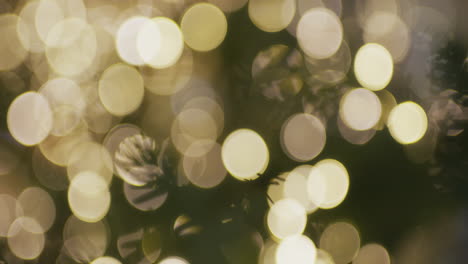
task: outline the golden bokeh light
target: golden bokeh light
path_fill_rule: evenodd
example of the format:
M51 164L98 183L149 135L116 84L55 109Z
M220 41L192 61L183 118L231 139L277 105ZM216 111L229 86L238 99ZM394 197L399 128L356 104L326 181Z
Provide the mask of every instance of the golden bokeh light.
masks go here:
M181 29L183 33L185 42L188 46L194 50L203 52L212 50L218 47L223 41L227 32L227 21L223 12L215 5L207 3L198 3L189 8L184 14L181 20Z
M12 70L21 64L25 59L28 54L29 46L29 42L26 35L26 40L24 40L24 36L27 32L28 28L22 18L14 14L2 14L0 17L0 34L4 39L9 41L2 41L0 44L0 55L2 59L0 61L0 71Z
M101 220L107 213L110 207L111 197L108 187L108 183L103 178L95 172L89 171L84 171L79 173L71 180L68 192L68 202L71 210L76 217L87 222L96 222Z
M91 264L121 264L121 262L115 258L107 256L102 256L104 257L100 257L92 261Z
M317 251L316 247L312 240L307 237L303 235L298 235L287 238L281 241L278 246L276 252L276 264L288 264L292 263L299 264L314 264L316 259Z
M142 16L135 16L127 19L120 25L115 37L116 41L116 49L119 55L122 60L129 64L136 65L144 65L144 60L141 55L149 51L144 49L139 51L139 47L138 43L140 38L138 37L143 27L147 25L152 25L155 24L149 18ZM153 34L158 34L154 37L159 41L159 29L156 25L156 32L147 32ZM157 51L159 50L160 42L151 43L158 46L154 47ZM150 26L147 27L151 29ZM148 37L153 37L152 35Z
M97 53L97 44L96 33L93 27L86 22L86 21L79 18L67 18L54 25L48 34L46 42L48 44L46 48L46 54L47 60L52 70L58 74L65 76L77 76L83 73L92 65Z
M323 232L320 238L320 242L319 244L320 248L326 251L333 257L334 263L339 264L346 264L351 262L357 256L360 246L361 241L359 233L357 229L352 225L346 222L337 222L328 226Z
M401 144L411 144L416 142L420 140L425 134L428 128L428 122L426 114L423 108L417 104L411 101L407 101L399 104L392 109L388 117L387 125L391 135L395 140Z
M170 67L177 63L181 56L184 50L184 37L178 25L171 19L164 17L156 17L144 26L138 37L138 48L140 56L143 56L143 60L149 66L156 69L162 69ZM149 36L148 31L156 31L156 27L159 30L160 36L159 42L155 36ZM159 48L154 44L149 48L146 47L152 43L159 43Z
M41 226L37 223L35 219L27 217L19 217L12 223L9 229L8 234L8 245L10 249L18 258L26 260L30 260L38 258L42 252L44 248L45 244L45 238L44 231Z
M200 109L211 115L216 124L217 130L217 136L220 136L222 134L224 127L224 113L223 109L219 103L215 100L209 97L205 96L197 96L187 101L188 102L184 105L183 109Z
M0 210L3 214L0 214L0 237L7 237L9 228L16 218L16 213L18 205L17 206L17 201L13 196L6 194L1 193L3 194L0 194Z
M248 129L239 129L232 132L224 141L222 147L222 157L223 163L229 173L238 180L252 180L258 178L260 174L264 172L268 166L269 160L269 150L263 138L255 131Z
M357 88L349 91L343 95L340 102L339 115L342 121L350 128L359 131L368 130L374 127L379 121L381 117L382 111L381 103L377 95L372 91L362 88Z
M301 17L297 26L297 30L296 34L299 45L304 52L306 54L310 57L316 59L323 59L328 58L335 54L340 47L343 40L343 30L341 22L338 16L331 10L324 8L315 8L309 10Z
M212 188L218 185L223 181L227 174L227 172L223 164L221 156L221 146L217 143L215 143L209 152L204 155L197 157L183 156L183 168L186 176L192 184L202 188ZM191 151L189 146L188 152L192 152Z
M301 235L304 230L306 226L307 219L307 215L305 210L303 206L297 201L293 199L289 199L285 198L274 203L269 210L267 216L267 223L268 229L273 236L278 239L284 239L288 237Z
M160 261L159 264L189 264L189 262L182 258L178 257L170 256L172 257L168 257Z
M363 145L370 141L375 135L376 133L376 129L360 130L362 131L355 130L349 127L342 121L340 117L338 117L337 120L337 125L340 135L347 141L352 144L357 145Z
M296 11L296 0L250 0L248 4L248 13L251 20L258 28L264 31L269 32L277 32L282 30L286 28L291 22L293 18Z
M142 61L146 64L150 63L153 58L159 54L161 47L161 32L157 20L144 18L143 23L134 29L133 29L132 33L135 32L136 36L127 35L129 41L136 41L137 58L141 58ZM121 47L120 53L127 51L127 47Z
M268 239L264 244L260 252L258 262L260 264L276 264L276 252L278 245L273 239Z
M139 107L143 100L144 92L144 86L142 77L138 71L135 68L119 63L108 67L101 76L99 82L99 97L102 103L107 110L114 115L119 116L125 116L135 111Z
M378 96L382 106L382 114L380 119L378 123L375 127L375 129L380 130L384 129L388 122L388 117L391 111L397 104L396 100L392 93L387 90L382 90L377 92L376 91L377 97Z
M32 168L34 172L34 175L41 185L51 190L58 191L62 191L67 189L69 183L65 167L59 166L48 160L41 152L40 148L36 147L33 152L32 157Z
M75 176L84 171L94 172L105 180L109 185L112 180L113 172L113 165L112 158L106 148L100 144L90 141L84 142L74 147L71 152L68 160L67 169L67 174L71 183Z
M56 214L56 209L55 204L51 196L47 192L42 189L38 187L28 187L18 196L18 200L16 212L17 216L22 216L34 219L41 227L43 232L47 232L52 226L55 220Z
M285 193L284 189L285 181L289 174L289 172L285 172L275 177L279 179L273 181L268 185L267 194L269 198L268 201L269 205L271 206L276 202L284 198L285 198Z
M146 260L150 261L150 263L154 263L159 257L161 255L162 247L162 240L161 235L157 228L154 227L154 226L150 226L152 227L145 228L141 242L141 245L144 256L145 256Z
M388 12L380 12L378 11L373 13L365 22L363 29L364 30L363 37L364 41L368 43L376 43L380 44L386 48L392 56L394 62L397 63L402 61L406 56L409 50L411 43L411 39L410 30L403 20L396 14Z
M56 78L46 82L44 85L42 85L39 91L48 100L50 107L53 112L53 118L54 120L51 134L57 136L64 136L71 132L79 125L82 113L86 104L81 89L75 81L65 78Z
M354 62L354 72L357 80L362 86L371 90L376 91L384 89L391 81L393 74L393 60L392 56L386 48L379 44L373 43L369 43L361 47L356 54Z
M36 11L41 1L35 1L30 1L25 4L21 9L19 16L23 21L27 30L18 30L18 34L20 35L20 39L24 47L29 47L29 51L35 53L40 53L44 51L44 44L40 38L38 33L36 30L36 23L35 19L36 15Z
M15 98L9 107L7 115L7 121L8 129L12 136L19 142L24 145L29 146L35 145L41 143L49 134L53 126L53 115L49 104L46 98L41 94L34 92L26 92Z
M326 141L326 134L325 127L319 119L313 115L305 113L300 113L292 116L286 120L282 127L280 135L281 145L284 152L292 159L299 162L305 162L314 159L324 148Z
M236 11L240 9L246 5L248 1L249 0L237 0L233 1L229 0L207 0L207 2L209 2L215 5L221 9L224 12L228 13Z
M199 157L209 152L214 145L217 135L218 128L217 128L216 123L211 115L204 110L193 108L188 108L178 114L172 124L171 129L171 138L176 148L181 154L192 157Z
M309 199L320 208L329 209L336 207L343 201L347 194L349 186L349 176L347 171L343 164L338 161L331 159L327 159L319 162L311 169L308 179L307 184Z
M284 182L284 187L283 194L285 198L289 198L294 199L300 203L304 208L308 214L312 213L318 209L317 205L312 202L309 198L307 188L307 184L308 178L313 167L310 165L300 165L290 172L287 175Z
M91 135L88 130L86 125L82 121L74 130L65 136L58 137L52 135L48 137L38 145L43 155L51 162L57 165L62 166L66 166L73 149L77 146L83 143L91 140Z
M193 58L192 51L188 48L184 48L183 52L181 56L176 63L169 67L162 69L155 69L151 67L144 67L140 70L144 80L145 87L151 92L157 95L171 95L176 93L183 88L189 81L192 75L193 69Z
M378 244L373 243L371 244L367 244L361 248L357 256L353 261L353 264L390 264L391 262L390 256L386 249L382 246Z
M317 248L317 256L315 262L315 264L335 264L335 263L332 256L327 252L324 250L319 248L318 250Z
M66 254L76 262L81 263L88 263L95 259L103 256L110 242L109 240L111 236L107 223L102 220L94 223L83 222L73 215L71 215L65 223L63 230L64 249Z

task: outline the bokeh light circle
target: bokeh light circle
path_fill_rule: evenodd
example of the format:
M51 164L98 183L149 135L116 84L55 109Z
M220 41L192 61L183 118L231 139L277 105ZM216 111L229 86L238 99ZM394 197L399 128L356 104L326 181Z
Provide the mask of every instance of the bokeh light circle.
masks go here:
M410 144L414 143L418 141L424 136L426 132L428 127L428 123L427 116L423 108L417 104L411 101L407 101L397 105L391 111L388 117L387 123L391 136L398 142L402 144Z
M371 90L376 91L383 89L390 83L393 73L393 61L392 56L386 48L379 44L373 43L369 43L361 47L355 55L354 66L355 77L362 86Z
M227 32L227 21L225 15L219 8L212 4L206 3L198 3L189 8L184 14L181 20L181 29L183 33L185 42L191 49L198 51L209 51L218 47L223 41Z
M159 264L189 264L189 262L184 259L178 257L170 256L172 257L168 257L160 261Z
M8 245L11 251L19 258L26 260L30 260L38 258L42 252L44 248L45 244L45 236L41 226L37 223L35 219L27 217L19 217L12 223L9 229L8 234Z
M390 256L387 250L382 246L378 244L372 243L373 244L368 244L364 246L360 249L358 254L356 258L353 260L353 264L390 264L391 262Z
M325 128L320 119L310 114L304 113L292 115L283 125L280 135L281 145L285 153L292 159L299 162L304 162L309 161L316 157L324 148L326 140L326 133Z
M14 138L23 145L30 146L38 144L44 140L49 134L53 126L53 118L50 106L46 98L41 94L34 92L26 92L17 97L11 104L8 110L7 117L7 123L9 131Z
M358 230L354 226L346 222L337 222L328 226L323 232L320 238L320 248L328 252L333 258L336 264L346 264L351 262L357 255L360 247L360 243L361 239Z
M269 210L267 216L267 225L269 230L273 236L279 239L284 239L288 237L294 236L301 235L305 228L307 220L307 215L305 210L303 206L297 201L293 199L282 199L273 204L273 205Z
M71 181L68 192L68 201L71 210L76 217L87 222L96 222L102 219L107 213L110 207L111 198L107 183L101 176L91 171L84 171L77 174Z
M374 127L379 121L381 117L382 111L381 103L377 95L371 91L363 88L357 88L351 90L342 96L340 103L339 114L341 119L348 127L359 131L368 130Z
M17 216L23 216L34 219L41 227L44 232L48 231L52 226L55 220L56 214L56 209L55 204L51 196L47 192L42 189L38 187L29 187L24 190L18 197L18 201L16 211Z
M335 54L340 47L343 40L343 28L339 17L331 10L324 8L314 8L307 11L301 18L297 26L297 31L296 33L299 45L304 52L306 54L310 57L316 59L323 59L328 58Z
M269 150L263 138L255 131L248 129L238 129L229 134L222 146L222 158L224 165L229 173L236 178L240 180L252 180L258 178L260 174L266 170L269 162Z
M250 0L248 4L248 13L251 20L258 28L266 32L277 32L282 30L286 28L291 22L293 18L296 11L296 0Z
M104 71L99 81L99 97L104 107L112 114L118 116L123 116L131 113L137 109L143 101L144 91L144 86L142 77L138 71L135 68L119 63L111 66Z
M316 247L312 240L307 237L303 235L300 235L287 238L281 241L278 246L276 250L276 264L292 264L290 263L299 264L308 264L315 263L317 252Z
M331 159L327 159L319 162L311 169L307 183L309 199L320 208L327 209L333 208L339 205L344 199L348 191L349 185L349 176L347 171L343 164L336 160Z

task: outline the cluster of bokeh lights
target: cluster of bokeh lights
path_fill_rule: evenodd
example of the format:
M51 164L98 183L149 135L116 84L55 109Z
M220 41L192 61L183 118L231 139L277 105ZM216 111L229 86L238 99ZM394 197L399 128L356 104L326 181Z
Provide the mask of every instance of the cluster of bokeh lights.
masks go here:
M357 18L365 43L352 54L343 18L341 1L269 0L150 1L133 1L113 5L114 1L54 0L33 0L19 3L12 12L0 15L0 33L6 41L0 42L0 71L15 74L17 67L26 67L32 74L26 89L10 103L6 117L9 134L21 145L33 148L32 170L40 185L24 187L18 195L0 193L0 236L7 239L9 249L19 259L30 260L39 258L48 240L47 235L58 213L53 197L55 192L65 192L71 213L63 229L63 243L56 264L66 263L121 264L138 253L139 263L186 264L191 262L181 257L162 255L157 230L142 229L118 238L117 245L122 261L105 254L113 243L106 217L113 205L111 186L115 180L123 181L121 192L130 205L144 213L161 208L171 193L151 185L160 175L164 165L159 163L167 145L173 146L179 158L175 184L179 186L192 185L202 190L215 188L227 181L228 176L246 183L264 178L272 161L272 148L264 133L245 126L226 131L225 109L219 81L219 51L229 32L228 20L231 13L244 9L253 24L262 31L272 33L288 30L297 40L297 50L278 43L259 52L252 65L252 79L260 78L284 61L293 65L294 54L303 59L304 71L314 81L333 86L353 77L356 81L341 92L334 117L330 118L318 110L297 112L286 118L274 137L283 155L298 165L272 178L265 193L270 206L265 216L265 227L269 232L258 258L260 264L390 264L390 255L383 246L375 243L362 245L358 228L349 222L331 222L316 241L305 232L316 211L336 208L346 199L350 186L350 173L341 161L321 155L330 139L330 128L334 125L345 140L356 145L365 144L386 128L397 143L404 145L415 144L423 138L430 125L424 108L415 101L397 101L389 88L396 67L408 54L411 41L410 28L389 0L386 5L370 0L356 1L360 12ZM1 156L9 161L0 165L0 176L15 173L19 160L7 148ZM287 73L290 94L297 95L306 84L298 72ZM140 241L134 252L122 246L127 241ZM189 220L177 217L176 224ZM275 94L268 98L284 98Z

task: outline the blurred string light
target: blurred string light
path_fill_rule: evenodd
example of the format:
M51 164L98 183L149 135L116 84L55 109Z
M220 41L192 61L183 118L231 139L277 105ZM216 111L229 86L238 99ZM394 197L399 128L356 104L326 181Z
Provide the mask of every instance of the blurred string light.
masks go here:
M358 254L360 247L361 240L359 233L355 227L351 224L346 222L337 222L328 226L323 232L320 239L319 247L329 253L333 257L334 263L339 264L343 264L353 262L354 264L354 260Z
M56 216L56 209L55 204L51 196L47 192L42 189L38 187L29 187L22 191L22 192L18 197L16 208L16 216L22 216L27 217L35 220L41 227L42 232L47 232L52 226L55 220Z
M428 122L426 114L423 108L417 104L411 101L407 101L397 105L391 111L388 117L388 126L390 133L394 139L398 142L402 144L408 144L415 143L423 137L427 130L428 126Z
M325 128L320 120L316 117L309 114L303 113L291 116L283 125L280 136L283 150L291 159L301 162L309 161L316 157L324 148L326 140L326 133Z
M106 256L102 257L97 258L90 263L92 264L120 264L122 263L118 260L112 257Z
M305 210L300 203L295 200L291 199L282 199L273 204L273 205L268 212L267 217L267 224L270 231L272 235L278 239L285 239L285 238L297 235L301 235L305 228L307 219L307 215Z
M317 251L317 256L315 262L315 264L333 264L335 263L332 256L326 251L320 248L318 248Z
M178 257L167 257L159 262L159 264L189 264L189 262L182 258Z
M275 259L277 264L295 263L302 264L311 263L315 263L317 252L315 245L312 240L305 236L301 235L295 235L297 236L292 236L285 239L280 242L276 250Z
M341 98L339 113L341 119L348 127L359 131L368 130L374 127L379 121L381 117L382 109L381 103L377 95L371 91L363 88L357 88L349 91Z
M259 175L265 171L269 162L269 151L265 142L261 136L253 130L247 129L240 129L231 133L224 141L222 147L222 157L223 163L229 173L236 178L240 180L253 180L259 177Z
M222 43L227 33L227 21L225 15L219 8L214 5L205 3L200 3L192 6L185 12L181 20L181 29L183 33L186 44L194 50L199 51L209 51L214 49Z
M362 247L359 251L359 253L353 261L353 263L358 264L390 264L391 262L390 256L386 249L382 246L378 244L373 243L371 244L367 244Z
M248 4L248 13L251 20L258 28L264 31L269 32L277 32L282 30L286 28L291 22L294 16L296 9L296 1L292 0L251 0Z
M18 217L10 226L8 232L8 246L16 256L22 259L27 260L31 260L37 258L42 252L44 248L45 244L45 238L44 231L41 226L34 218L26 217Z
M386 48L378 44L370 43L361 47L356 54L354 62L354 69L355 75L358 81L362 86L371 90L376 91L383 89L388 85L391 80L393 73L393 60L391 55Z
M293 199L299 202L304 208L308 214L315 212L319 208L314 202L310 200L308 195L307 184L310 173L314 166L308 165L300 165L288 173L284 181L284 186L278 185L276 186L281 186L282 196Z

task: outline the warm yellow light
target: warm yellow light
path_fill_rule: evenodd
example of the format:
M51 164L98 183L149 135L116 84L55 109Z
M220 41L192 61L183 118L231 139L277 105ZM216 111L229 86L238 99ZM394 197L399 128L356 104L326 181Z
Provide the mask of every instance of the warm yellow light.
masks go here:
M99 175L91 171L79 172L71 181L68 191L68 201L71 210L76 217L87 222L96 222L102 219L107 213L110 207L111 198L107 182Z
M219 103L215 100L209 97L205 96L197 96L185 102L183 109L188 109L192 108L196 109L200 109L210 114L216 124L217 130L217 134L219 137L222 133L224 128L224 112L222 108Z
M8 234L8 245L10 249L17 257L22 259L29 260L35 259L39 257L43 250L45 245L45 238L44 231L41 226L37 223L35 219L27 217L19 217L12 223L9 229Z
M337 222L330 225L325 229L320 238L320 248L328 252L332 256L335 263L338 264L346 264L351 262L357 256L360 246L360 238L359 233L356 228L352 225L348 223L344 222Z
M356 78L362 86L371 90L376 91L383 89L390 83L393 73L393 60L391 55L386 48L379 44L373 43L369 43L361 47L356 54L354 64L354 70Z
M105 180L109 185L111 181L113 174L113 167L112 158L106 148L99 144L91 141L85 142L78 145L71 151L67 166L67 174L70 181L72 181L75 176L84 171L94 172Z
M312 240L307 237L303 235L300 235L287 238L281 241L277 248L276 253L276 264L292 264L290 263L299 264L315 264L317 252L315 245Z
M131 113L137 109L142 102L144 94L144 87L143 80L139 72L135 68L119 63L111 66L104 71L99 81L99 97L102 103L107 110L114 115L119 116L123 116Z
M331 159L327 159L319 162L311 169L308 179L307 184L309 199L320 208L327 209L333 208L339 205L344 199L348 191L349 185L349 177L346 168L338 161Z
M65 76L77 76L89 69L94 61L97 54L97 44L96 33L93 27L84 20L79 18L69 18L61 21L54 25L47 36L46 43L46 55L48 63L55 73Z
M328 58L335 54L340 47L343 40L343 30L341 22L338 16L331 10L324 8L315 8L309 10L303 15L299 21L296 34L299 45L304 52L306 54L310 57L316 59L323 59Z
M341 119L349 128L360 131L372 129L377 124L381 117L382 111L381 102L375 93L363 88L357 88L349 91L341 98L339 111L339 115Z
M426 114L423 108L417 104L410 101L409 101L399 104L392 109L388 117L387 123L390 133L394 139L398 142L402 144L410 144L414 143L418 141L424 136L426 132L428 127L428 123Z
M47 192L42 189L38 187L29 187L24 190L18 197L18 202L16 212L17 216L23 216L28 217L34 219L41 227L44 232L48 231L54 223L56 214L56 208L54 202L52 198Z
M389 264L391 263L390 256L386 249L382 246L378 244L368 244L362 247L359 252L357 256L353 261L353 264Z
M250 0L248 4L248 13L251 20L258 28L264 31L269 32L277 32L282 30L286 28L291 22L293 18L296 11L296 0Z
M308 178L313 167L309 165L302 165L297 167L293 170L287 174L284 182L284 187L283 194L285 198L289 198L294 199L300 203L304 208L308 214L312 213L318 209L317 205L312 202L309 198L307 188L307 184Z
M159 262L159 264L189 264L189 262L184 259L183 259L179 257L167 257Z
M387 125L388 121L388 117L391 111L397 104L396 100L392 93L391 93L387 90L381 90L376 93L382 105L382 114L380 119L378 123L375 127L375 129L380 130L382 130Z
M97 258L103 256L109 244L110 233L106 222L100 221L94 223L90 223L79 220L75 215L71 215L65 223L63 230L63 244L65 253L75 261L79 263L88 263Z
M217 135L218 129L215 122L210 114L203 110L194 108L188 108L178 114L172 124L171 129L171 138L177 150L182 154L192 157L199 157L209 152L214 145Z
M40 143L39 147L43 155L51 162L57 165L62 166L66 166L73 149L80 144L91 140L91 136L85 124L82 121L73 131L62 137L50 136Z
M140 70L144 80L145 87L151 92L157 95L171 95L176 93L185 87L189 81L192 75L193 69L193 58L192 51L188 48L184 48L181 56L174 65L163 69L155 69L151 67L144 67Z
M268 239L263 246L259 255L259 264L276 264L276 252L278 245L273 239Z
M183 167L186 177L195 185L202 188L212 188L218 185L223 181L227 174L227 172L223 164L221 157L221 146L217 143L215 143L209 152L204 155L197 157L183 156ZM192 152L191 151L189 146L188 152Z
M209 0L207 1L217 6L223 11L227 13L233 12L238 10L240 9L247 4L248 0L238 0L234 1L228 0Z
M112 257L106 256L102 257L100 257L92 261L91 264L120 264L122 263L118 260Z
M307 220L307 215L305 210L303 206L297 201L293 199L282 199L273 204L273 205L269 210L267 216L267 225L269 230L273 236L279 239L284 239L288 237L294 236L301 235L305 228Z
M337 119L337 126L340 133L343 138L351 144L360 145L366 144L368 142L374 137L376 133L376 129L373 129L358 131L348 127L341 119L339 116Z
M317 258L316 256L315 264L335 264L335 263L332 256L329 253L322 249L317 249Z
M229 173L236 178L240 180L252 180L258 178L260 174L266 170L269 162L269 150L263 138L255 131L248 129L239 129L232 132L225 140L222 146L222 158L224 165Z
M148 55L144 54L153 50L146 50L141 46L137 44L139 38L140 32L145 25L149 25L145 33L157 34L155 36L151 35L147 36L156 38L156 42L152 44L157 46L154 47L157 53L160 45L159 38L159 29L156 25L156 28L155 32L149 32L150 29L154 29L150 26L154 24L149 18L141 16L133 16L124 21L119 27L116 33L115 40L116 38L116 49L121 59L127 63L134 65L143 65L144 61L141 55ZM143 47L148 48L150 47Z
M183 33L186 44L193 49L197 51L209 51L218 47L223 41L227 32L227 21L225 15L219 8L214 5L206 3L198 3L189 8L184 14L181 21L181 29Z
M17 200L13 197L7 194L0 194L0 210L3 214L0 214L0 237L7 237L9 228L16 218L16 213L18 209Z
M9 107L7 115L7 123L9 131L14 138L23 145L30 146L38 144L44 140L49 134L53 125L53 118L50 106L46 98L41 94L34 92L26 92L17 97L11 104Z
M280 135L281 145L285 153L292 159L296 161L303 162L309 161L316 157L324 148L326 140L326 133L325 128L320 120L316 117L310 114L304 113L296 114L287 119L283 125Z
M285 198L285 194L284 190L285 180L288 176L289 172L285 172L277 176L278 180L274 180L268 185L267 194L271 201L268 198L269 205L271 206L276 202L284 198Z
M171 19L164 17L157 17L144 25L137 38L137 45L140 56L142 56L144 62L153 68L160 69L166 68L174 65L180 58L184 49L184 38L178 25ZM159 31L160 37L154 35Z
M2 59L0 61L0 71L12 70L21 64L25 59L28 53L29 47L29 41L24 39L24 35L27 34L28 30L27 26L22 19L16 15L12 14L2 14L0 17L0 34L4 40L0 42L0 55Z

